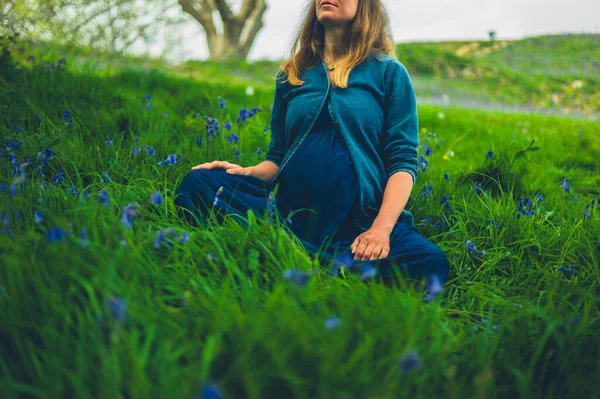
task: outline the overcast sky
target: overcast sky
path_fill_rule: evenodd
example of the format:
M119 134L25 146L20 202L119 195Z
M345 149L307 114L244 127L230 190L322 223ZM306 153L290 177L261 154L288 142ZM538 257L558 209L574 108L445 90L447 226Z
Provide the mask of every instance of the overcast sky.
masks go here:
M569 33L600 33L600 0L411 0L383 0L390 16L395 42L454 40L489 40L488 30L497 31L497 39L516 39L544 34ZM307 0L267 0L268 8L263 18L264 26L259 33L249 54L249 60L264 59L277 59L289 53L292 34L300 21L302 9ZM177 61L188 59L207 59L208 51L203 31L200 25L190 17L190 22L182 29L183 44L170 59ZM164 44L157 43L147 49L150 54L157 55L165 48ZM234 10L239 9L240 0L232 0ZM139 47L136 52L146 49Z

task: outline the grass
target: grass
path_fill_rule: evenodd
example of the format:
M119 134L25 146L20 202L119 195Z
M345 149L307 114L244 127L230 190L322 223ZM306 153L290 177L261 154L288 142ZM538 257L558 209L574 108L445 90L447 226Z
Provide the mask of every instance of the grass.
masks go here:
M267 130L274 87L256 85L254 96L245 95L245 83L211 72L212 79L185 78L163 66L145 68L129 60L116 67L103 58L66 55L65 68L55 68L60 54L48 53L46 66L41 56L14 69L4 64L1 80L2 140L9 148L0 156L2 231L0 240L0 388L3 398L181 398L200 397L203 385L218 389L228 398L276 398L517 397L585 397L600 389L600 314L599 310L600 218L600 145L598 121L419 105L422 153L430 146L429 167L421 174L406 208L414 214L418 230L446 252L452 266L443 293L429 304L413 284L393 289L346 272L343 277L330 277L327 264L312 263L306 252L278 225L267 223L268 215L249 215L249 229L232 219L195 230L178 216L172 202L172 193L191 166L218 158L249 165L263 161L269 138ZM203 115L234 123L241 159L235 158L223 127L219 138L196 142L205 133ZM286 269L319 270L304 288L295 285L282 275ZM137 202L140 213L129 230L121 221L122 207ZM28 179L9 194L15 178L10 152L23 167ZM259 107L263 110L238 126L235 122L240 108ZM173 228L177 236L155 249L157 233ZM531 217L517 211L524 197L531 200ZM165 200L161 206L151 205L150 196L158 190ZM178 156L177 164L158 166L170 153ZM418 359L411 370L401 366L411 354ZM104 189L109 195L108 207L96 199ZM55 152L49 160L37 155L49 147ZM341 320L333 329L326 322L333 315ZM185 231L191 235L188 242L177 241ZM431 184L431 197L420 195ZM467 249L467 240L476 245L477 251ZM220 110L218 95L228 101ZM561 187L568 178L571 193ZM14 56L27 60L27 50Z

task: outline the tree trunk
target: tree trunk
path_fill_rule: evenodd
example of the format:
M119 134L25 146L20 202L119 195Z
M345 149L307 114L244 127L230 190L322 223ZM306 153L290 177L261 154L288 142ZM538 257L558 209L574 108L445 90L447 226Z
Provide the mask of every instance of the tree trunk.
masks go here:
M212 60L246 59L254 41L258 33L263 26L262 18L267 8L266 0L244 0L239 13L235 15L224 0L179 0L182 10L196 19L203 27L206 33L210 57ZM222 33L217 32L213 19L213 11L218 11L222 21L223 29Z

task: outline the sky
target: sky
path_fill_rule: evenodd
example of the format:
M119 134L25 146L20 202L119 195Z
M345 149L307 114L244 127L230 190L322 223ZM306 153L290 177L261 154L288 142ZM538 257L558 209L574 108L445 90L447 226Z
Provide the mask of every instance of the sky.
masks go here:
M383 0L391 20L393 36L396 42L411 42L453 40L489 40L489 30L495 30L497 39L516 39L547 34L570 33L593 33L600 34L600 0L412 0ZM291 48L292 35L300 22L302 11L306 2L315 0L267 0L268 8L263 17L264 26L258 34L248 57L250 61L261 59L277 60L288 55ZM181 31L181 45L175 47L171 54L166 56L170 61L179 62L189 59L207 59L209 54L203 30L199 23L189 17L189 22L183 25ZM135 53L147 52L152 55L159 55L166 47L159 36L154 44L137 46L131 50ZM231 0L233 10L238 10L242 0ZM182 12L178 7L175 11Z

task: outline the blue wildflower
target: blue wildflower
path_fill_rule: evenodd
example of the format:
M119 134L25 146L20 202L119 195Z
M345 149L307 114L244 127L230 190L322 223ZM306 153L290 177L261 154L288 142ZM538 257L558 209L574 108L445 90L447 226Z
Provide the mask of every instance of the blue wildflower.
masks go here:
M198 395L197 394L196 399L222 399L225 397L224 396L220 389L209 383L207 383L202 386L200 391Z
M420 164L422 172L426 172L427 167L429 164L425 157L422 154L419 158L420 162Z
M89 199L91 196L91 194L85 189L84 188L83 193L85 196L85 197Z
M425 156L429 156L433 154L433 150L429 147L427 147L425 151Z
M590 211L586 209L585 211L584 209L583 216L584 214L584 218L589 219L591 218L591 215Z
M236 145L240 141L238 136L237 136L233 131L229 137L228 135L228 142L229 144L236 143Z
M478 182L476 182L474 186L475 192L479 195L480 195L484 192L483 191L481 184Z
M166 113L162 113L162 115L164 118L168 118L168 114Z
M224 187L222 186L217 190L214 201L213 202L213 206L216 206L218 202L219 197L222 193L224 189Z
M80 247L84 247L90 244L90 240L88 234L87 235L87 230L85 226L83 226L81 230L80 237L80 244L79 242Z
M145 95L143 98L144 101L148 101L147 102L152 100L152 97L149 95Z
M221 98L223 97L219 96L218 97L220 108L220 109L224 109L227 101Z
M444 177L443 175L443 180L450 180L450 177L448 172L445 172Z
M72 116L72 112L71 110L67 110L63 115L63 120L67 121Z
M570 193L570 185L568 181L568 178L565 178L562 183L561 186L561 188L565 190L569 195Z
M107 135L107 138L104 144L107 146L112 146L113 142L113 140L111 140Z
M255 152L258 156L259 155L261 154L261 149L259 148L257 148Z
M200 147L201 147L203 139L203 137L201 136L197 139L196 144Z
M355 265L354 260L352 255L348 253L344 253L336 256L332 263L331 275L338 276L342 268L346 268L352 270Z
M488 150L490 151L487 151L485 160L491 159L489 160L493 159L494 155L492 150Z
M159 164L157 165L164 166L165 164L170 166L174 165L178 163L178 160L177 155L173 154L169 154L166 159L157 163Z
M63 171L60 171L60 172L54 175L53 182L54 185L58 184L62 184L64 180L65 174Z
M431 198L432 196L431 192L433 188L434 187L430 184L426 186L425 185L423 192L423 196Z
M48 242L64 241L65 238L68 234L68 232L61 229L62 228L56 227L52 227L54 228L50 229L47 236Z
M238 111L239 115L236 121L239 125L240 122L244 122L251 116L252 116L249 111L245 108L243 108Z
M189 242L190 237L189 233L183 231L178 239L179 244L184 245Z
M337 317L333 316L326 318L324 325L325 324L326 329L333 329L339 327L341 324L341 319Z
M109 184L111 183L111 179L107 172L104 172L101 176L105 184Z
M139 211L138 206L135 202L131 204L127 205L122 208L122 213L121 220L123 224L125 227L130 229L132 228L132 224L134 217L139 215Z
M105 206L109 206L109 195L107 191L106 190L102 190L98 195L98 199L100 203Z
M563 272L563 273L566 277L570 279L574 278L574 267L579 267L579 265L569 265L565 268L566 267L560 267L555 270L558 272Z
M124 322L128 319L127 310L127 302L123 298L111 296L107 301L111 316L116 320L120 322Z
M491 222L496 228L500 225L493 219L490 219L488 218L487 220L489 224Z
M538 203L542 203L544 201L544 197L543 195L538 193L539 194L536 194L534 198Z
M163 201L163 198L160 192L156 191L151 194L151 203L158 206L162 205Z
M477 252L476 245L469 240L467 240L466 243L466 248L470 251Z
M233 154L237 156L236 157L239 159L237 160L241 159L240 153L238 149L236 148L235 147L232 151Z
M359 276L361 280L365 280L376 276L378 272L376 268L370 263L367 263L362 265L361 270L360 276Z
M424 299L427 304L431 302L443 291L443 287L439 278L437 275L432 275L428 280L426 294Z
M579 201L579 197L575 194L574 193L572 200L574 202L575 202Z
M71 186L70 190L73 195L78 195L78 192L74 186Z
M155 108L153 104L152 103L148 103L146 106L146 109L150 109L150 110Z
M227 122L222 126L226 129L231 130L232 128L232 124L229 122Z
M421 362L417 353L413 349L404 355L403 355L399 362L399 367L401 374L406 374L421 366Z
M208 136L208 138L215 137L219 134L219 124L217 119L216 118L214 119L207 116L205 116L205 128L207 132Z
M532 201L528 198L522 198L519 203L518 206L518 211L517 218L520 219L522 215L524 215L528 217L532 216L536 213L533 209L533 205Z
M283 276L297 285L301 287L306 287L311 276L311 273L289 269L284 271Z

